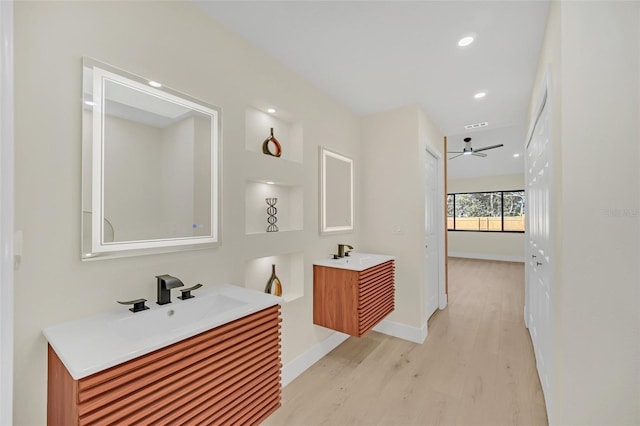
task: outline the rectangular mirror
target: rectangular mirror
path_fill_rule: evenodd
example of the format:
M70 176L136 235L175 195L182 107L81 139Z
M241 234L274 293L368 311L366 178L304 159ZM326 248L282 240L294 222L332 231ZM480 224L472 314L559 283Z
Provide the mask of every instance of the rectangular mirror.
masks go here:
M84 58L83 63L83 182L82 207L82 260L211 247L219 244L219 154L221 134L221 109L153 82L92 59Z
M324 148L320 147L320 234L335 233L344 233L353 231L353 160L347 157Z

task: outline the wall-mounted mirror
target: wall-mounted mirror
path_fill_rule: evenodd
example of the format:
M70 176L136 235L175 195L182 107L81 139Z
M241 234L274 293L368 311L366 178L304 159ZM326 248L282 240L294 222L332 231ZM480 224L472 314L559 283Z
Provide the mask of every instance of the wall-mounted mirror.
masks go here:
M321 147L320 152L320 234L348 232L353 231L353 159Z
M92 59L84 58L83 63L83 157L82 231L82 260L125 256L210 247L219 244L219 152L221 141L221 109L153 82Z

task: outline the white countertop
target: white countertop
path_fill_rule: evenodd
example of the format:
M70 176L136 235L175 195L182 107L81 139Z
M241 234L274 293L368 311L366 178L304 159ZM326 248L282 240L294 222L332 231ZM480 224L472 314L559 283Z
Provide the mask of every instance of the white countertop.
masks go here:
M351 252L350 255L343 258L335 259L330 258L318 260L313 263L315 265L336 268L357 271L361 271L381 264L391 260L395 260L395 256L354 252Z
M132 359L222 325L272 306L282 303L282 298L257 291L227 284L197 290L193 292L194 298L182 301L174 295L172 303L160 306L153 301L146 302L149 310L133 313L126 307L116 310L48 327L43 330L44 335L73 378L77 380Z

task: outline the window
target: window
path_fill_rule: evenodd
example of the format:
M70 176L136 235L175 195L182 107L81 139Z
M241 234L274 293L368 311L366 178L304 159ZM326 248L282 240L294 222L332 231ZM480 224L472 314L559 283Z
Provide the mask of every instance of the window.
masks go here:
M457 231L518 232L525 232L525 193L523 189L519 191L502 191L447 194L447 218L448 230Z

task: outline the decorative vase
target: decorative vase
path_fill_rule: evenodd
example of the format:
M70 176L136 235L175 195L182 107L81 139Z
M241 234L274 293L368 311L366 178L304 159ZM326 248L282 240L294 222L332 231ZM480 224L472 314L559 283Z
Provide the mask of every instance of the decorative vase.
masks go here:
M267 219L268 225L265 232L277 232L280 230L276 224L277 220L276 213L277 215L277 209L275 205L278 199L276 198L266 198L265 201L269 206L266 210L268 216Z
M269 155L276 157L281 157L282 149L280 144L274 136L274 129L270 127L270 136L266 139L264 141L262 146L262 150L264 154ZM270 145L271 144L275 145L275 152L271 152Z
M272 264L272 272L270 277L265 287L265 293L272 294L276 296L282 296L282 285L280 279L277 277L275 269L275 264Z

